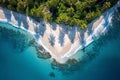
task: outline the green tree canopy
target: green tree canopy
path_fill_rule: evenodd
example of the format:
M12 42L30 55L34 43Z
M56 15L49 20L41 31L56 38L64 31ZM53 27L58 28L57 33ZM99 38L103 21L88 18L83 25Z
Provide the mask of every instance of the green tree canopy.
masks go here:
M114 5L118 0L0 0L0 4L3 6L5 6L9 9L19 12L26 13L26 14L31 16L35 18L35 19L42 18L46 21L52 22L53 21L54 21L60 24L61 23L63 23L71 26L76 25L80 26L81 29L85 28L87 24L88 24L97 17L101 15L101 13L102 13L106 10Z

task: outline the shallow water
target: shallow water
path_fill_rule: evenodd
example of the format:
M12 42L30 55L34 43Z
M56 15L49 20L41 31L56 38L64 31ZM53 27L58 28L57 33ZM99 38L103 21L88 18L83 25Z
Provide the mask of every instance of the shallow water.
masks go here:
M10 35L12 34L10 33L9 35L5 32L0 31L0 80L120 80L120 76L119 78L120 72L120 51L119 53L120 47L120 28L119 30L120 24L120 16L118 19L118 17L120 14L115 14L115 15L112 22L111 28L106 35L102 36L100 36L102 37L91 44L91 45L84 49L79 51L75 56L76 58L76 56L81 59L78 60L84 60L80 62L79 63L79 64L65 71L57 69L54 69L51 67L50 60L46 60L40 59L38 58L36 53L37 53L35 48L31 46L28 46L28 42L29 42L28 38L31 39L32 37L28 34L27 33L24 37L17 36L14 34ZM21 44L24 44L24 48L21 52ZM23 35L25 31L22 31L23 34L19 34L22 36L24 36ZM17 44L19 46L15 46L13 43ZM11 27L8 25L4 27ZM19 29L15 29L17 30L21 32ZM0 25L4 26L1 23L0 24ZM11 35L11 39L9 36ZM14 42L17 41L17 43Z

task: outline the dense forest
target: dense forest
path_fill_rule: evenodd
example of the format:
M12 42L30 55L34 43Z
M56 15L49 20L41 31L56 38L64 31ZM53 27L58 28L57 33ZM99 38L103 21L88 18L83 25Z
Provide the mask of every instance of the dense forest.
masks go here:
M88 24L97 17L101 15L101 13L115 4L118 0L0 0L0 6L7 7L8 9L22 13L24 13L35 18L36 19L43 18L45 21L52 22L54 21L58 23L58 24L63 23L67 25L73 26L76 25L83 29L86 28L87 24Z

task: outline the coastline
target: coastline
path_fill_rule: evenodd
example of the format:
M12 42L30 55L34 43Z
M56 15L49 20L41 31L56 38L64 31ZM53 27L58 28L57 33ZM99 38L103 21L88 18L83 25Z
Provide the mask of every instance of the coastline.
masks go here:
M55 58L58 62L63 63L65 62L73 55L79 50L87 46L94 41L94 37L99 37L99 34L103 34L109 27L112 17L112 16L115 11L115 9L118 5L117 3L115 6L104 13L98 18L91 22L85 30L78 30L77 26L71 29L67 26L63 25L62 26L55 23L50 24L44 21L37 22L31 18L25 15L11 11L8 10L0 7L0 21L6 22L11 24L16 27L23 29L31 33L35 38L38 43L44 47L46 51L50 52L50 53L52 56L52 58ZM62 38L61 42L63 39L63 43L60 44L58 37L58 36L62 34ZM51 35L53 35L52 38L52 40L55 39L53 47L51 44L49 38L50 40ZM68 36L72 34L74 34L74 35L71 40L71 38L72 37ZM55 30L52 28L55 24L56 25ZM19 24L19 20L22 20L21 24ZM68 27L69 29L66 34L66 32L65 32ZM114 10L110 13L108 12L112 10ZM39 30L41 26L43 28L40 30ZM5 13L5 11L8 11L8 13ZM6 16L7 14L9 17L7 18ZM30 27L26 28L26 25ZM41 32L41 30L44 30L44 31ZM106 23L107 21L107 25L106 27ZM46 28L45 31L44 28L45 28ZM60 45L63 44L62 46ZM16 15L16 19L15 17ZM27 21L27 25L26 23ZM73 31L74 29L74 33ZM17 16L18 15L20 16Z
M116 6L118 5L115 5L115 6L111 8L107 11L103 13L100 17L102 17L102 19L99 23L95 22L98 20L96 19L91 23L87 26L89 27L90 24L90 27L92 23L93 24L97 23L98 25L94 30L92 34L90 34L90 35L85 41L86 43L85 44L83 43L84 46L82 47L83 46L78 46L80 47L76 49L74 53L73 51L73 54L69 54L69 51L68 54L65 54L64 57L67 56L65 57L69 57L73 55L79 50L84 48L85 47L86 47L94 41L94 39L98 39L100 35L105 34L110 27L111 23L111 20L116 8L118 8ZM76 43L75 45L77 45ZM100 19L99 18L99 20L100 20ZM76 40L76 42L77 42L77 41ZM74 49L74 46L73 47Z

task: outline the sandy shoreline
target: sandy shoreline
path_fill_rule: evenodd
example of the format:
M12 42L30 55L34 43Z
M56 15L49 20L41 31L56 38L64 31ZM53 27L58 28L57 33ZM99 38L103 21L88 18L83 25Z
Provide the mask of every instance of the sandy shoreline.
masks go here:
M101 34L105 32L110 24L112 17L113 14L115 10L118 5L117 3L115 6L104 13L98 18L96 19L90 24L87 26L89 27L84 30L81 30L77 27L75 27L71 28L65 25L59 25L55 23L51 23L51 24L44 21L42 21L38 22L31 18L23 14L22 14L7 10L7 9L0 7L0 21L2 21L10 23L14 25L15 26L28 31L34 36L38 43L44 47L52 56L54 58L58 61L58 62L63 63L71 57L80 49L84 48L84 47L89 45L90 43L94 41L94 37L100 36L97 34Z

